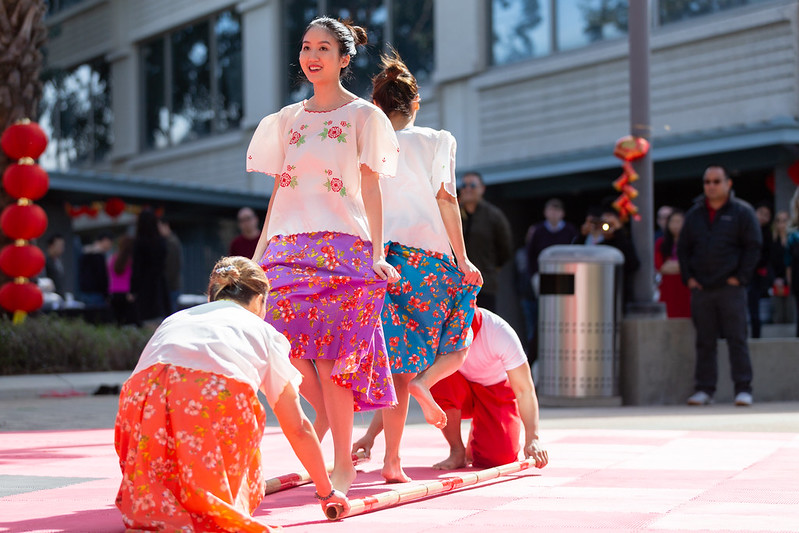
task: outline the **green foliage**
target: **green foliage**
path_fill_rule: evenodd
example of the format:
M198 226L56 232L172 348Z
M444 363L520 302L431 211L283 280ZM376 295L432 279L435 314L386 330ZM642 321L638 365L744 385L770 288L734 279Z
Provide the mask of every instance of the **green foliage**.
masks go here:
M92 325L78 319L66 319L45 315L27 318L22 324L14 325L8 317L0 317L0 375L129 370L134 368L143 349L154 330L147 328L119 327L111 325Z

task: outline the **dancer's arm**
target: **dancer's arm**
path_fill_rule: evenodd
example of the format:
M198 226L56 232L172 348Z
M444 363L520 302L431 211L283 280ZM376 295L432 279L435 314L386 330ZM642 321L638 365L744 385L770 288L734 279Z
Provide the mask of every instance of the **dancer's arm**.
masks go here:
M400 280L396 269L385 261L383 234L383 216L382 193L379 181L379 175L366 165L362 164L361 169L362 180L361 184L363 201L370 232L370 238L372 242L373 269L380 278L392 283Z
M255 262L260 264L261 259L266 250L268 242L268 227L273 204L276 195L279 189L277 176L274 180L272 195L271 193L267 211L260 237L253 256L251 259Z
M299 401L299 397L293 386L287 385L273 406L273 410L286 437L295 453L309 474L315 485L317 494L325 497L332 494L330 498L322 502L323 508L332 503L339 503L349 509L349 502L344 494L334 490L327 472L321 448L314 429L311 423L303 413Z
M462 229L462 225L457 198L451 195L447 192L442 184L436 196L436 198L442 219L451 245L455 254L459 268L464 274L464 282L477 285L482 285L482 275L475 265L468 259Z
M510 384L518 403L519 411L525 430L525 443L524 450L525 458L535 458L537 468L542 468L548 464L548 453L543 448L540 442L538 433L539 425L539 408L534 386L531 375L531 370L528 363L524 361L522 365L507 371Z

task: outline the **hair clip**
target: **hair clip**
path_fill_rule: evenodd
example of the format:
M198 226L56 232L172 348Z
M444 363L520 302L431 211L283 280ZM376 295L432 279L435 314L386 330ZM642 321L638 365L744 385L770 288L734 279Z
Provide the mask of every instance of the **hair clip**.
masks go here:
M237 268L231 265L227 265L227 266L217 268L214 273L220 274L233 271Z

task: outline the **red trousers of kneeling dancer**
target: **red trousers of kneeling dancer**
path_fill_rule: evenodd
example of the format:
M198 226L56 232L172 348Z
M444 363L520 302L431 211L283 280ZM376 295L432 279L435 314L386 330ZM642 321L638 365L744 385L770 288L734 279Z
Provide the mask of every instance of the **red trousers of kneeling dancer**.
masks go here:
M472 466L487 468L517 461L519 452L521 448L520 439L522 425L517 402L508 380L488 386L469 381L458 371L431 387L431 392L435 400L444 411L453 410L460 410L462 419L473 419L467 449L471 449Z

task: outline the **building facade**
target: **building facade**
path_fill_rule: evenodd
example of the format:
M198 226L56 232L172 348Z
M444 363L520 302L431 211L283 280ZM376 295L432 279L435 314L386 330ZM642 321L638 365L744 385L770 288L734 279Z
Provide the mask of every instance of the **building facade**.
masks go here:
M90 197L92 178L107 184L121 180L142 184L129 198L145 203L150 181L174 185L169 205L188 222L231 215L245 197L263 209L272 187L268 177L244 172L244 155L250 136L262 117L309 94L296 66L299 38L308 21L320 13L349 18L368 27L371 46L356 59L352 89L365 96L381 50L389 43L397 48L418 76L423 91L419 124L451 130L458 141L458 169L482 171L492 200L508 212L519 245L529 224L540 220L543 201L554 195L565 199L568 218L579 223L587 207L614 193L610 184L622 171L612 153L615 140L629 132L627 0L52 0L48 16L47 81L40 122L51 129L53 140L42 162L50 169L56 193L75 180ZM784 209L799 179L797 144L799 140L798 1L794 0L649 0L652 14L651 49L652 155L655 168L655 205L668 204L686 208L701 190L700 174L707 164L716 161L733 169L737 193L752 202L771 200ZM232 237L232 225L208 231ZM214 201L217 208L209 211L202 198ZM182 193L197 189L207 196Z

